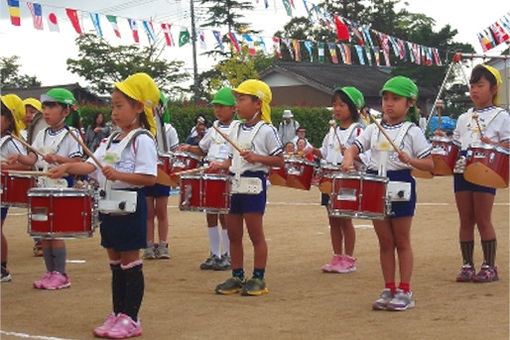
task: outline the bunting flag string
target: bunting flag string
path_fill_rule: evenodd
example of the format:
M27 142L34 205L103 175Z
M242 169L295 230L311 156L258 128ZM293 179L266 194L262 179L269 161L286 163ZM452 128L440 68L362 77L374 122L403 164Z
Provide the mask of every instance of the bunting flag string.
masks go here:
M510 43L510 12L508 12L495 22L488 27L484 29L477 34L478 39L482 48L483 52L485 52L500 45L501 44L506 42Z
M240 53L241 49L240 43L237 39L236 34L242 37L242 43L248 46L249 55L256 55L258 50L267 53L265 39L272 39L273 50L278 58L282 58L280 45L283 43L292 59L298 62L303 60L300 48L301 42L308 53L310 62L324 62L324 51L326 47L330 53L332 62L339 62L338 50L345 64L353 63L350 55L352 46L358 57L356 61L363 65L375 65L380 66L380 52L384 55L385 65L390 66L394 57L404 61L408 61L420 65L442 65L438 49L409 42L374 30L365 25L360 25L336 14L329 13L326 9L313 3L309 0L303 0L302 6L305 7L310 23L319 23L335 34L337 42L317 42L306 40L298 40L291 37L271 37L253 36L247 33L230 32L226 34L234 50ZM88 14L97 35L101 37L104 32L100 24L101 15L105 15L117 37L121 38L117 16L83 11L69 8L55 7L64 10L77 34L84 33L83 18L78 12ZM510 14L506 14L499 20L479 33L478 37L485 51L490 49L510 39ZM6 0L12 25L21 26L20 3L25 1L32 16L34 29L43 30L42 15L44 5L21 0ZM167 46L184 46L190 41L189 28L168 23L159 23L156 27L162 31ZM138 21L140 21L149 42L157 39L152 22L140 19L126 18L135 43L141 43L138 31ZM198 33L197 37L202 49L207 49L208 35L217 42L216 47L224 52L223 35L218 29L205 30L201 29ZM57 15L52 11L45 11L47 17L49 31L60 32ZM292 9L296 9L296 2L292 0L281 0L292 16ZM178 43L173 42L172 33L176 28L179 32L179 38ZM314 49L317 49L318 60L314 60ZM263 1L267 9L268 0ZM390 59L390 50L394 51Z

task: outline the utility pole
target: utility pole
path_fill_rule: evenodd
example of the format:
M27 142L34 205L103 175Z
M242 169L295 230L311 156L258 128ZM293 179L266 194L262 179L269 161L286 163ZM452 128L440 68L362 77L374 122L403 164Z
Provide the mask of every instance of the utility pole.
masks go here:
M199 99L199 95L198 72L197 66L196 43L197 37L196 33L195 20L194 7L193 0L190 0L191 25L191 31L192 29L191 36L192 45L193 61L193 75L194 83L193 87L194 97L194 103L198 103Z

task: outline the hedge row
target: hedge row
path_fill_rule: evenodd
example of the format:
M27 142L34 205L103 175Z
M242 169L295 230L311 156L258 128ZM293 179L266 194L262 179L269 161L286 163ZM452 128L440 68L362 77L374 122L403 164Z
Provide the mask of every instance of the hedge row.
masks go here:
M329 121L331 118L331 111L325 108L289 107L281 107L272 107L272 122L277 128L282 120L283 110L288 109L292 110L294 117L302 126L306 127L307 131L306 135L311 144L318 147L322 144L322 141L329 128ZM170 105L171 117L172 124L176 129L178 133L180 141L183 142L187 137L191 129L195 123L195 117L201 113L205 115L210 123L215 120L212 106L192 106ZM105 116L108 122L112 108L108 107L82 106L80 109L82 117L82 123L85 128L92 122L93 115L98 111L102 112Z

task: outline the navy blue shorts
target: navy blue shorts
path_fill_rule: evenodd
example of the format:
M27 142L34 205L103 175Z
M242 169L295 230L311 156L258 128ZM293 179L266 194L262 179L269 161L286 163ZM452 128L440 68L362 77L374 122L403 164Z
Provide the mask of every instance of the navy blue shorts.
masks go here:
M105 248L111 248L118 252L137 250L146 248L147 227L146 223L147 217L147 207L144 190L139 188L137 198L137 209L135 213L123 215L99 214L100 221L101 245Z
M415 209L416 205L416 183L414 179L411 174L411 170L404 169L402 170L391 170L387 171L387 176L390 181L398 181L407 182L411 183L411 195L409 201L399 202L391 202L391 211L389 216L390 218L405 217L410 217L414 216ZM378 173L374 171L369 171L369 173L376 174Z
M8 211L8 207L1 207L1 219L2 221L6 219Z
M160 184L155 183L157 184L154 185L149 187L144 187L143 189L146 197L169 197L170 195L170 188L171 187Z
M468 181L464 178L463 174L454 174L454 192L461 192L466 191L491 193L489 194L495 195L496 193L496 189L494 188L478 185Z
M243 177L256 177L261 179L263 188L262 192L256 195L244 194L231 194L231 204L229 214L241 214L246 213L257 212L264 213L266 204L266 176L264 172L260 171L255 172L247 171L240 176Z

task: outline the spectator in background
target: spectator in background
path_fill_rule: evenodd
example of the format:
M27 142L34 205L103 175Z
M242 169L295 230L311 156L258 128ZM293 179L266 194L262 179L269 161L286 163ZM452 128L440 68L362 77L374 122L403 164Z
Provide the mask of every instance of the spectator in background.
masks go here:
M206 132L207 128L205 123L203 119L198 118L197 123L194 128L194 134L192 129L192 132L188 137L185 142L185 144L194 145L198 145L200 141L204 136Z
M95 112L92 123L88 126L85 135L85 143L91 151L95 151L100 144L101 140L109 136L110 132L110 128L105 125L104 116L101 112Z
M312 147L312 146L309 142L306 137L306 128L304 127L299 127L296 132L296 136L292 139L292 141L297 150L297 143L299 139L304 139L306 142L306 147L304 148Z
M296 132L300 126L298 122L292 118L295 117L290 109L285 109L282 116L283 119L279 126L278 132L283 145L284 145L288 142L291 142L296 136Z
M199 123L203 123L205 125L206 129L210 127L210 123L207 119L203 113L198 113L194 120L195 122L195 124L190 131L190 135L186 138L195 137L197 136L197 133L196 128Z

